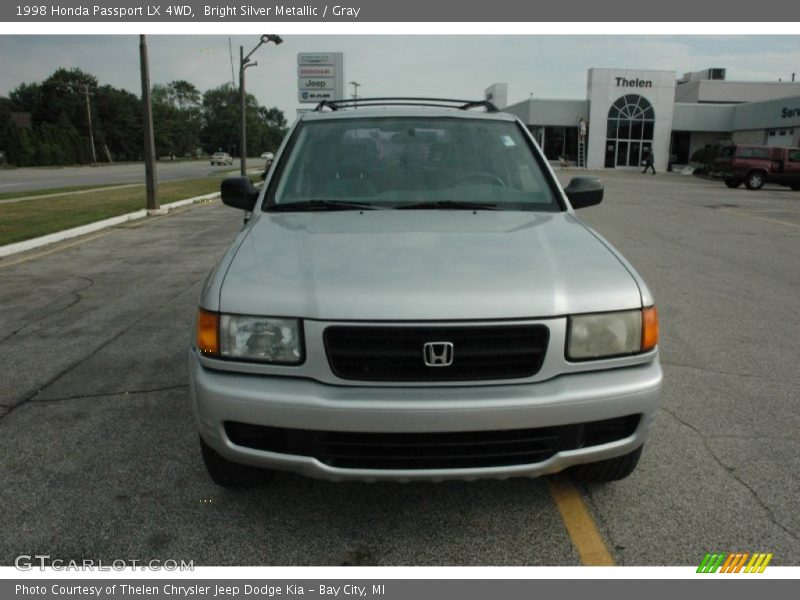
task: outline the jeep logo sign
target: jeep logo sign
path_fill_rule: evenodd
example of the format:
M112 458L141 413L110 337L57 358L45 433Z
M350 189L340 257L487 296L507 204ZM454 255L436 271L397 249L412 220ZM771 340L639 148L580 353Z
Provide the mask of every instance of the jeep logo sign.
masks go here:
M301 90L306 89L324 89L332 87L332 81L329 79L322 79L300 78L299 81L299 87Z
M784 107L781 113L781 117L785 119L790 118L800 117L800 108L792 108Z
M632 79L627 79L624 77L615 77L617 87L623 87L646 88L652 88L653 84L651 80L643 80L638 78Z

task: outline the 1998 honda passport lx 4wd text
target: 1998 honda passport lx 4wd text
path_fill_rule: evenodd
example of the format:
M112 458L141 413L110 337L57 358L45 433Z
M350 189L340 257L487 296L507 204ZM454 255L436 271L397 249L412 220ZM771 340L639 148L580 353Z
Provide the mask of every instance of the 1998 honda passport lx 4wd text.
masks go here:
M596 178L577 177L563 190L525 126L513 116L498 112L491 103L400 98L370 100L326 102L300 117L287 136L260 192L244 177L222 182L222 202L246 211L246 223L203 286L191 352L191 389L204 460L212 479L220 485L237 485L266 470L284 470L332 480L434 480L537 476L568 469L574 478L593 481L619 480L633 471L658 408L662 377L657 348L658 325L653 296L635 270L607 241L577 218L573 210L601 202L604 188Z

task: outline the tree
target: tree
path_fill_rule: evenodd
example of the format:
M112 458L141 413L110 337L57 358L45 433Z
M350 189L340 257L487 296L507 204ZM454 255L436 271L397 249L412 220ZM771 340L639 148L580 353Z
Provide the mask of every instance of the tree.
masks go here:
M151 95L153 103L154 130L157 153L161 155L193 155L200 142L200 134L202 123L199 105L200 99L200 94L196 87L190 83L179 79L166 85L157 84L153 86Z
M229 84L209 90L203 95L203 126L202 143L205 151L214 152L220 149L234 154L236 149L241 147L239 138L240 130L240 100L239 91ZM278 108L267 108L260 106L253 94L247 94L246 99L246 115L248 148L253 155L268 151L276 151L286 132L286 118Z
M92 100L92 105L96 114L97 128L96 141L99 149L106 145L114 161L129 161L140 160L142 156L143 127L142 120L142 106L139 97L127 91L106 85L98 88Z
M206 91L203 95L202 107L203 111L203 127L201 139L204 150L210 154L221 149L235 155L235 149L240 147L239 140L239 91L227 83L219 87ZM247 104L255 104L255 98L249 95L246 99Z
M200 92L193 84L184 80L176 80L169 83L167 87L170 99L179 109L184 110L199 106L202 99Z
M96 77L79 69L62 69L57 70L41 83L22 83L9 93L7 98L0 97L0 150L7 152L8 163L20 165L53 165L87 163L92 160L86 100L88 90L95 145L99 159L104 160L107 150L112 160L140 160L142 156L142 118L141 101L137 95L108 85L100 85ZM163 85L154 85L152 91L156 147L159 155L192 155L200 145L209 153L222 149L234 154L239 147L239 94L236 88L228 84L209 90L203 94L191 83L185 80L176 80ZM260 106L253 94L246 97L246 113L248 133L248 147L256 154L277 149L286 132L287 119L279 109ZM29 112L32 118L32 128L19 127L11 118L13 112Z

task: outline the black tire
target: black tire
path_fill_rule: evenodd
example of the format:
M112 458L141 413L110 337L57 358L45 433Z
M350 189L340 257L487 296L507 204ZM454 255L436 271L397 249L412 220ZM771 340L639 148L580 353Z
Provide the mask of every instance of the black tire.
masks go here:
M598 483L621 480L629 476L635 469L642 453L643 446L640 447L628 454L618 457L597 462L578 465L569 468L567 472L575 481Z
M726 179L724 182L726 186L733 189L738 188L741 184L742 182L738 180L732 180Z
M800 191L800 184L796 184L798 185L792 185L790 186L793 191Z
M271 479L275 472L233 462L224 458L209 446L200 437L200 442L203 460L209 475L215 484L224 488L253 486L265 483Z
M762 188L765 182L766 178L766 174L762 171L751 171L747 176L745 180L745 184L748 190L758 190Z

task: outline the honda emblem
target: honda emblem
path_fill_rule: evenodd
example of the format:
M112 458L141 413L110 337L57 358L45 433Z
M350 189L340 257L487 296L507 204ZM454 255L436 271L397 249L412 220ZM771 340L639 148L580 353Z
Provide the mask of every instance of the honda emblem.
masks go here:
M423 349L423 356L426 367L446 367L452 365L454 356L454 347L452 342L429 342L424 344Z

